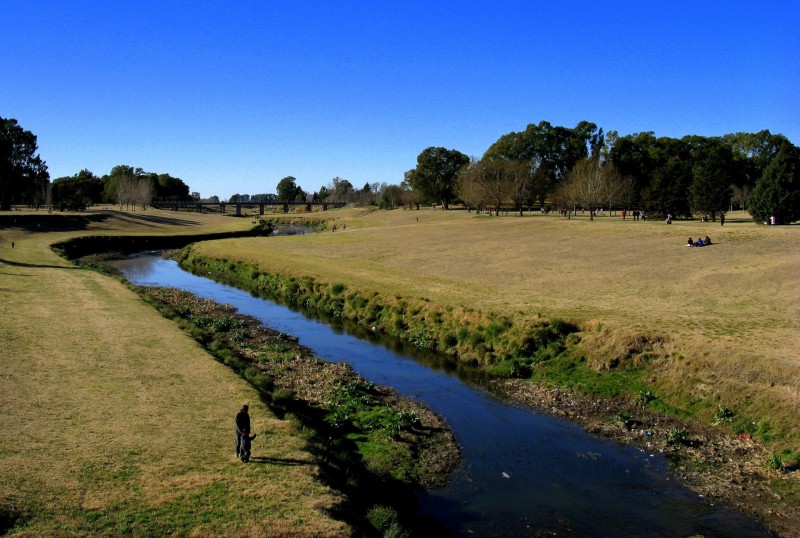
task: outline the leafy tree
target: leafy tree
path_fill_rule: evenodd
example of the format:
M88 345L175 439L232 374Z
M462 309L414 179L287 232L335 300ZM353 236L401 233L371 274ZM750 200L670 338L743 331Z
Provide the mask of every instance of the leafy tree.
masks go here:
M352 184L349 180L341 178L337 176L332 179L329 189L331 193L333 201L349 202L354 191L354 188Z
M775 157L783 144L789 142L784 135L770 133L767 129L756 133L749 133L739 132L726 135L721 138L722 142L730 147L733 153L734 165L738 172L734 185L745 191L752 188L762 176L765 169Z
M673 155L664 165L659 167L654 171L652 181L642 196L646 201L647 212L658 215L691 216L691 212L689 204L688 193L693 180L693 175L691 163L688 159L684 159Z
M381 191L381 198L378 206L382 209L394 209L403 205L403 189L398 185L386 185Z
M119 182L121 178L129 179L137 176L143 173L142 168L137 168L127 165L116 165L108 175L103 177L104 189L103 201L110 203L117 203L119 200Z
M750 212L756 222L768 222L771 217L775 217L776 224L787 224L800 220L800 149L786 141L765 170L763 175L756 184L751 195Z
M591 155L598 155L604 144L604 134L594 123L582 121L572 129L560 126L553 126L548 122L542 121L538 124L529 124L525 131L519 133L513 132L503 136L484 153L483 159L502 159L524 161L529 164L530 182L526 189L529 199L535 194L542 201L551 194L560 181L565 178L568 172L578 161Z
M104 189L104 185L101 179L97 177L89 170L83 169L78 173L71 177L64 177L55 179L51 186L51 203L61 210L83 210L88 206L102 201Z
M276 188L278 199L281 201L294 201L303 195L302 189L296 185L296 180L293 176L288 176L279 181Z
M173 177L169 174L160 174L158 175L152 174L153 190L154 188L153 196L158 200L174 200L185 201L190 200L189 187L179 178Z
M729 206L732 194L730 187L733 175L732 169L733 157L732 152L729 147L716 140L710 139L701 139L696 142L697 147L694 152L695 159L692 173L693 177L690 189L690 202L692 213L709 214L714 221L717 212L725 210Z
M32 133L22 128L15 119L7 119L0 117L0 210L9 210L13 203L26 203L38 207L44 200L49 182L49 175L46 164L37 153L37 137Z
M454 197L455 189L455 180L457 172L470 161L468 156L454 149L447 149L443 147L429 147L422 151L417 159L417 166L408 176L408 180L413 188L421 194L427 200L440 202L447 210Z
M324 201L329 197L331 193L327 187L323 185L313 198L317 201Z

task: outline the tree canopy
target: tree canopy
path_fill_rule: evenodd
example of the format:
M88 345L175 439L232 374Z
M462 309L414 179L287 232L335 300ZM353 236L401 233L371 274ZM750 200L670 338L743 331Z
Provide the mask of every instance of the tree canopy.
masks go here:
M785 142L774 158L766 168L763 174L756 184L752 192L750 212L756 222L769 222L773 216L776 224L787 224L800 220L800 148Z
M278 200L286 202L291 202L303 197L304 192L296 183L296 179L290 175L280 180L276 188Z
M9 210L14 203L23 203L38 206L43 203L49 183L49 175L45 161L38 154L37 138L33 133L22 128L15 119L7 119L0 117L0 210Z
M443 147L428 147L418 155L416 168L409 172L407 176L412 187L419 192L427 200L440 202L446 210L454 198L455 186L454 182L457 172L470 161L468 156L454 149L447 149Z

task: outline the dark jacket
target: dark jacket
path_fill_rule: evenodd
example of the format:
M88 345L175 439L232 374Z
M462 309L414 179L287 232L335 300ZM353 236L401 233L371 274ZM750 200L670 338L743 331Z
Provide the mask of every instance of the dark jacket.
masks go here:
M236 416L235 420L236 428L236 432L243 432L250 433L250 419L249 415L247 411L241 410Z

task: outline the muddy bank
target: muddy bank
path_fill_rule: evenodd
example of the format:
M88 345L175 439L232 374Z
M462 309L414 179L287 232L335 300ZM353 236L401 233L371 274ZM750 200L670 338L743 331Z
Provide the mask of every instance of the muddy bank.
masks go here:
M800 536L800 507L791 494L790 482L800 480L800 472L794 469L779 471L771 469L766 465L770 451L747 435L736 436L720 427L706 426L654 411L623 398L603 398L589 397L558 388L549 388L526 380L498 379L490 383L490 388L503 397L560 417L566 418L582 426L588 431L637 447L646 452L663 454L672 462L676 477L711 503L722 503L762 521L771 531L783 536ZM789 495L780 493L789 490Z

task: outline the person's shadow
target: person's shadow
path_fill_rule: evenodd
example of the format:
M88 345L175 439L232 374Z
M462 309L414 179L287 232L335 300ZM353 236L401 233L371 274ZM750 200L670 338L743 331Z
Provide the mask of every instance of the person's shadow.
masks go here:
M266 464L272 464L288 466L313 465L314 461L304 460L290 459L274 458L262 456L250 456L249 462L253 463Z

